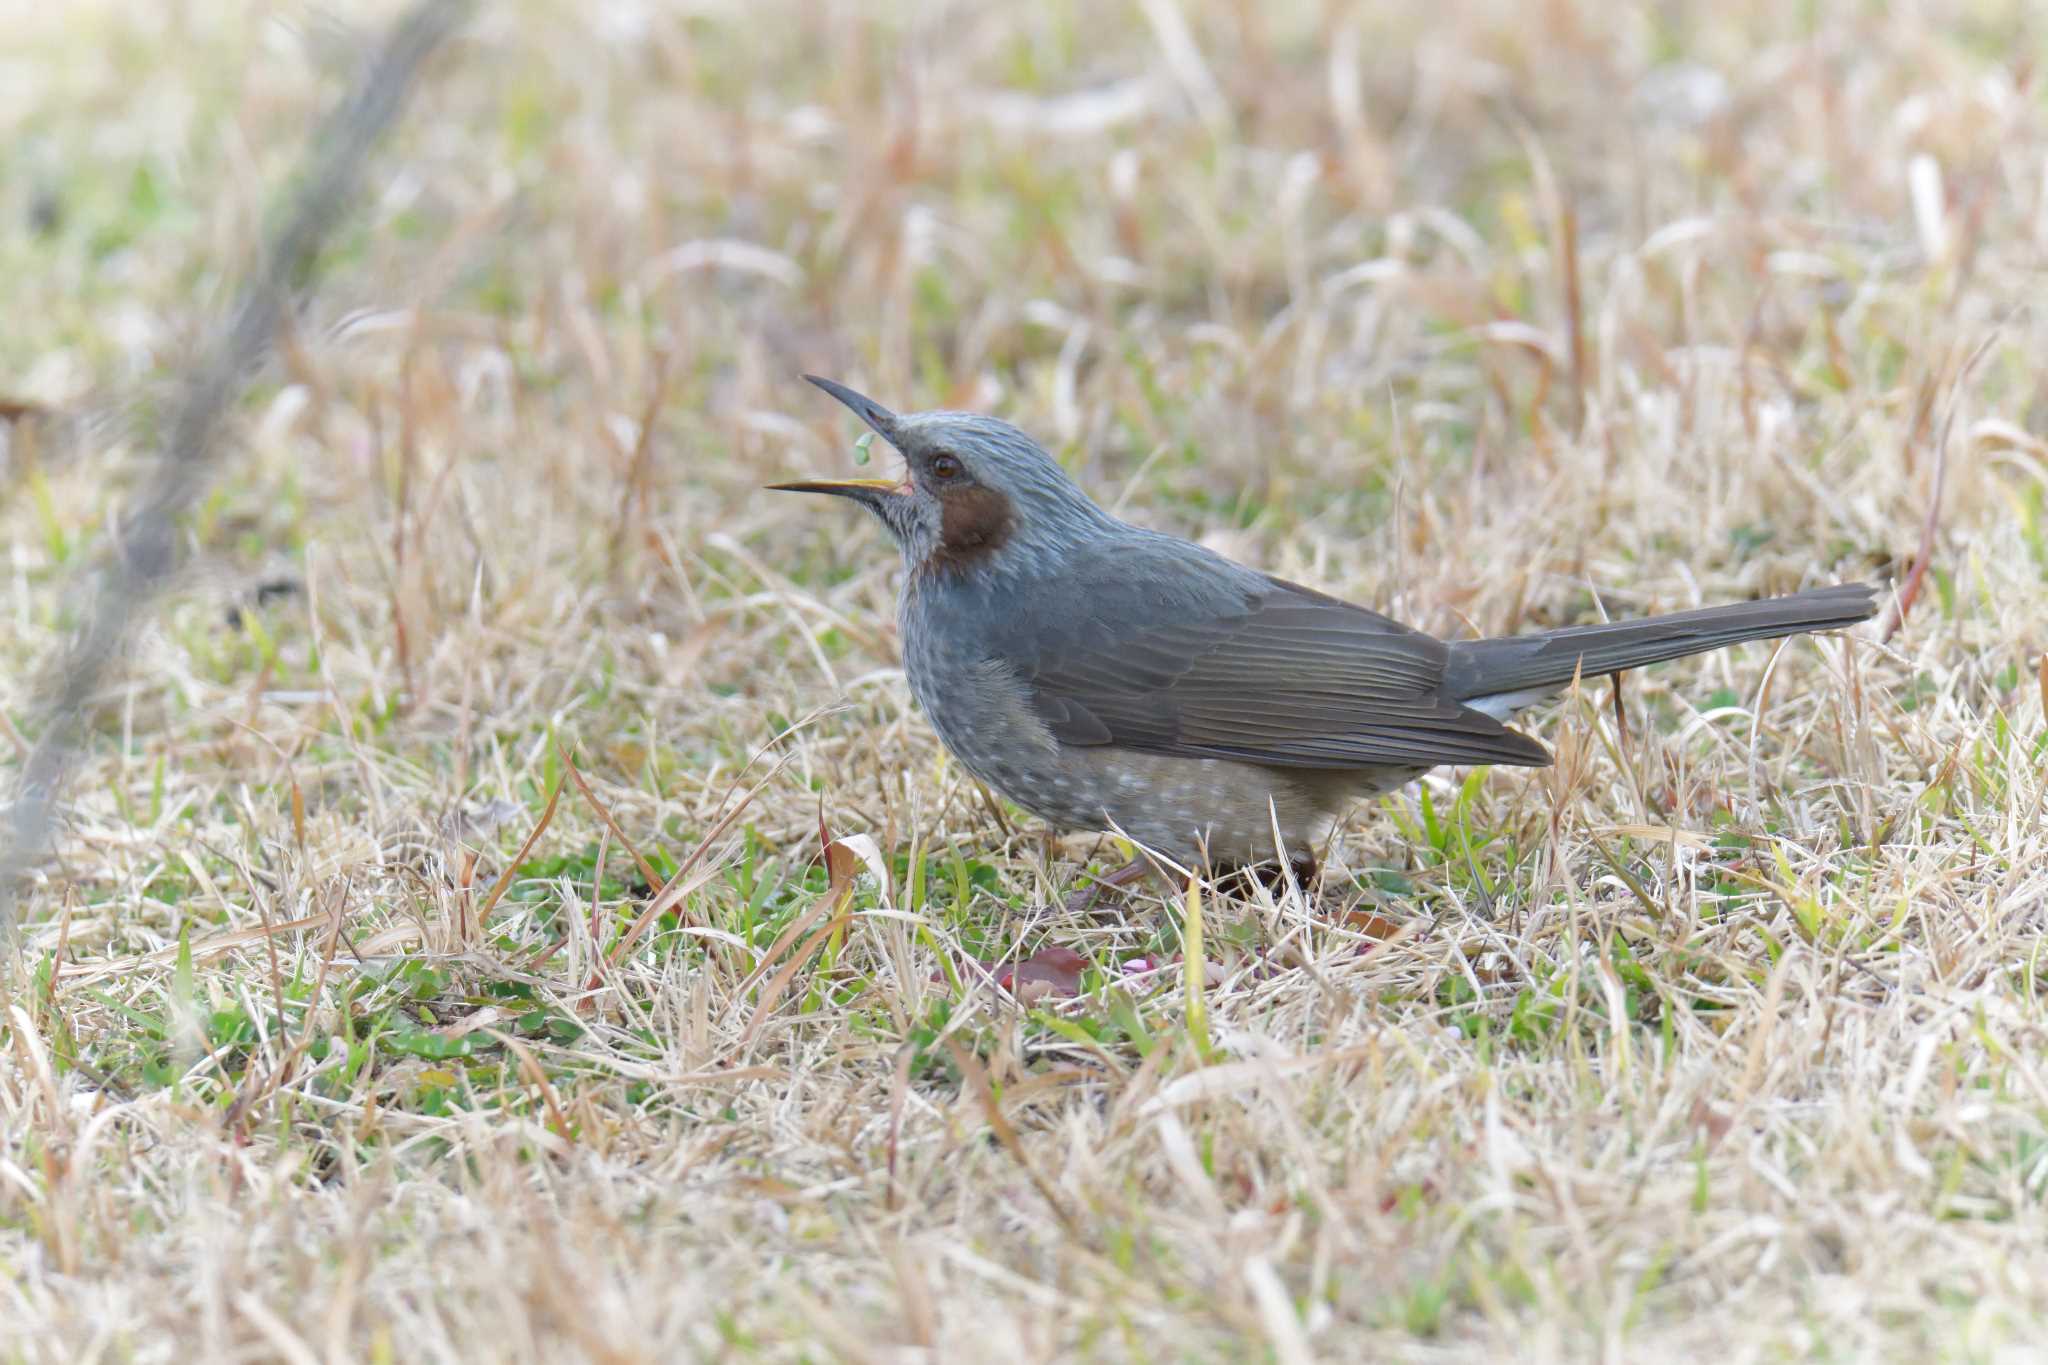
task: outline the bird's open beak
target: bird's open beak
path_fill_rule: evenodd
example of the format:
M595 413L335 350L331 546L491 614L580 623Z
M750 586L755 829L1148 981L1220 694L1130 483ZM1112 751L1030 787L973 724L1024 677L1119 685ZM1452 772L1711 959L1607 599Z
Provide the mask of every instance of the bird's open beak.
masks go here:
M767 486L769 490L827 494L849 498L878 511L889 499L906 495L908 489L898 481L885 479L848 479L844 480L808 480L772 484Z
M808 480L768 485L769 490L828 494L852 499L878 512L894 498L905 496L910 492L907 482L883 479L847 479L843 480ZM843 403L893 446L897 422L896 415L881 405L841 384L813 375L805 375L805 379Z

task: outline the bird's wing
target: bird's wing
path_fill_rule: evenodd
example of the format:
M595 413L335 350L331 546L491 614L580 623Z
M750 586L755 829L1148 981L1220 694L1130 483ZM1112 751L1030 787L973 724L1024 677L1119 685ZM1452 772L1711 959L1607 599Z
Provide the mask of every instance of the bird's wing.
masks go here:
M1113 746L1181 756L1229 759L1273 766L1330 769L1391 765L1424 767L1447 763L1547 764L1550 757L1540 744L1449 698L1442 689L1447 653L1444 643L1378 615L1283 581L1246 573L1236 590L1193 604L1177 593L1162 593L1156 610L1144 609L1144 573L1100 589L1116 600L1112 611L1093 600L1074 600L1064 624L1005 633L1008 642L1033 646L1001 651L1025 686L1037 713L1062 744Z

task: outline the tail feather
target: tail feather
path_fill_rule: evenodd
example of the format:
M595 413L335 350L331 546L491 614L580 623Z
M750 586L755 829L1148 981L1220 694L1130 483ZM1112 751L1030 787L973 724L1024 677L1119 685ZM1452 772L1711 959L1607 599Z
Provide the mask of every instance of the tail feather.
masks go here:
M1533 635L1451 642L1445 690L1465 702L1567 685L1577 673L1590 677L1706 652L1746 641L1845 627L1869 618L1876 611L1876 590L1868 584L1849 583L1779 597L1628 621L1570 628Z

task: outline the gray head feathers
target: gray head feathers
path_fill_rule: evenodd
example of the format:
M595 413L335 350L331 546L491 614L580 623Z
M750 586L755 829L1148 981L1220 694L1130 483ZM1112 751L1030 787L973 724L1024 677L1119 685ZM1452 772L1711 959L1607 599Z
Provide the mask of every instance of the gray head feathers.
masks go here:
M907 467L901 484L872 480L812 481L779 487L850 497L874 512L894 536L912 573L942 573L980 578L1030 574L1050 568L1060 555L1122 525L1097 506L1035 440L1010 423L982 414L940 410L899 415L837 383L812 377L811 381L854 411L901 454Z

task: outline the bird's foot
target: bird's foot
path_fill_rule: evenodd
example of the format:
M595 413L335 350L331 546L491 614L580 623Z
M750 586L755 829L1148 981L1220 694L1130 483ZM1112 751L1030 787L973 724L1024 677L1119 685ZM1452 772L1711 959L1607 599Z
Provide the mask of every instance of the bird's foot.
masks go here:
M1314 856L1306 853L1290 854L1285 863L1275 860L1252 863L1233 863L1216 866L1212 880L1218 891L1237 896L1248 896L1261 887L1275 894L1284 893L1290 885L1301 888L1305 893L1313 894L1320 865Z

